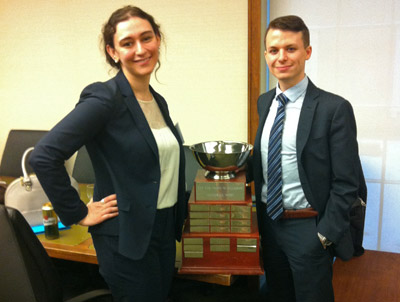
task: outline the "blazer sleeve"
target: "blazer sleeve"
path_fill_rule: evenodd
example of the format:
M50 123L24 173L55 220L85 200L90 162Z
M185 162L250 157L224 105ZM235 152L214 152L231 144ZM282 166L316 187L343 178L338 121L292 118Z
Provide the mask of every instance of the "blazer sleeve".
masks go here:
M80 222L87 214L87 207L80 199L79 195L71 185L69 177L64 165L66 160L70 158L80 147L99 133L104 126L112 117L114 105L112 96L113 94L105 83L95 83L85 88L81 94L79 102L73 110L64 118L44 137L39 141L31 155L29 161L35 172L42 186L60 219L65 225L69 225Z
M338 243L349 228L350 222L350 211L351 207L358 196L359 180L359 170L358 146L356 136L356 124L353 110L349 102L343 100L337 108L332 118L329 136L329 141L331 169L331 186L328 200L326 204L325 210L317 227L319 232L335 243Z

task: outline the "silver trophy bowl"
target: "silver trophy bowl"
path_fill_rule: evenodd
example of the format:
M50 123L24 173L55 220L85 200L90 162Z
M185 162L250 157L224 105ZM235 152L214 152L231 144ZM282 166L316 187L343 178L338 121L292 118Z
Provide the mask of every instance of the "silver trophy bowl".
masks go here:
M209 179L220 180L225 180L235 178L235 171L237 170L245 164L253 146L250 144L240 142L226 141L211 141L195 144L189 147L200 166L206 170L205 177Z

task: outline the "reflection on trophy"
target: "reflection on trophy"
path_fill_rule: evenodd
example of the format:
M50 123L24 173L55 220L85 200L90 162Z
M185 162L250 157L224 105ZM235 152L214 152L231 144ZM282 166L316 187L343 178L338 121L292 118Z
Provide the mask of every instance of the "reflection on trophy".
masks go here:
M207 142L196 144L190 147L197 161L203 169L207 170L205 174L205 178L219 180L235 178L235 170L237 170L244 165L253 147L251 144L225 141L210 141L212 142Z
M245 143L226 141L211 141L192 145L190 149L201 167L196 176L189 201L189 211L183 234L182 249L182 265L179 272L186 274L229 274L256 275L264 273L260 262L259 237L255 212L253 212L250 186L246 187L246 178L245 171L235 172L245 164L253 147L249 144Z

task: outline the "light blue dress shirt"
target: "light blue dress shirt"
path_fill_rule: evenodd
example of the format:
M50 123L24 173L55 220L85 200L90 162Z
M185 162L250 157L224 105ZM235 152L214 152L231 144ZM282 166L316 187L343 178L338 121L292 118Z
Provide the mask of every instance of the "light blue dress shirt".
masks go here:
M306 75L301 82L285 91L284 94L289 100L286 106L285 113L285 118L282 137L282 185L283 205L284 209L301 209L311 207L306 198L301 185L298 170L296 148L296 138L299 118L309 80ZM268 182L267 184L268 170L268 148L269 136L276 114L279 101L275 98L271 105L269 114L264 125L261 141L261 153L263 173L262 200L265 204L267 198ZM278 84L276 88L276 96L282 93Z

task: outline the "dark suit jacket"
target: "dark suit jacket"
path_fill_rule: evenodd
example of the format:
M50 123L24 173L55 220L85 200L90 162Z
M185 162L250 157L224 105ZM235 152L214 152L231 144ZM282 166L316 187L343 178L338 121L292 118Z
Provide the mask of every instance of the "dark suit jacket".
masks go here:
M309 82L299 120L296 141L299 177L307 200L314 209L319 212L317 230L334 243L334 248L338 256L344 259L352 258L353 250L349 225L349 216L350 210L358 195L360 171L361 167L358 154L358 146L356 138L356 125L352 107L349 102L340 97L317 88L310 80ZM255 190L257 205L261 203L261 189L263 182L261 155L261 136L271 103L275 96L275 88L259 97L258 103L259 125L254 145L252 170L254 174ZM260 232L264 226L260 222ZM262 221L261 214L258 220Z
M148 246L155 216L161 175L157 145L151 130L130 86L123 73L119 72L115 78L103 83L94 83L85 88L75 109L54 127L37 145L30 158L30 162L62 222L67 225L77 223L87 215L87 209L74 189L70 186L68 176L64 166L64 161L72 156L82 145L86 145L95 172L96 180L94 198L97 201L111 194L117 194L119 216L90 228L91 233L119 236L119 252L132 259L140 259L144 254ZM185 189L185 162L181 139L170 118L166 102L162 96L157 93L150 87L167 124L175 136L180 146L179 184L177 202L175 207L176 239L180 240L186 212Z

